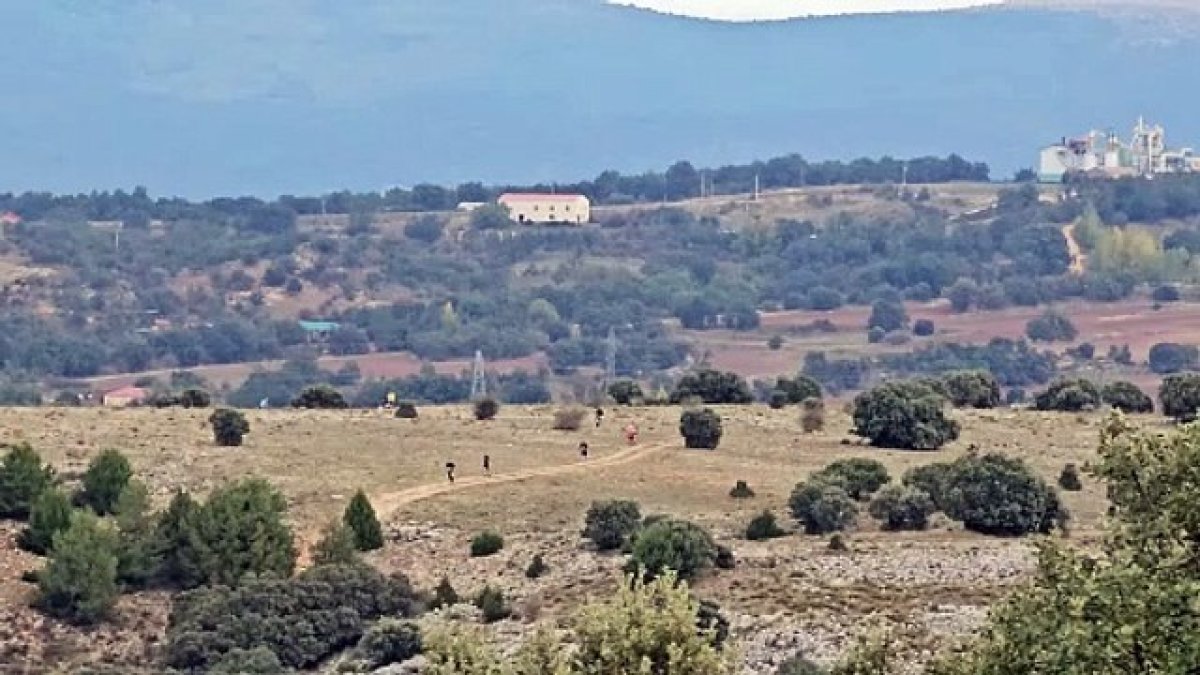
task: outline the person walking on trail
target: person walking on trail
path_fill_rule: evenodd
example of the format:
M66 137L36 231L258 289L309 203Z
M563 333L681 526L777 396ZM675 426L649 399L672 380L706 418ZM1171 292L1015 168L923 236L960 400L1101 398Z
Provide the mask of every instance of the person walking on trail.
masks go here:
M637 443L638 437L638 427L631 421L625 428L624 432L629 445L633 445Z
M603 408L597 407L595 411L595 424L598 429L603 421L604 413Z
M456 466L454 462L446 462L446 469L448 481L451 483L455 483L455 476L454 474Z
M582 459L586 460L588 457L589 447L587 442L580 442L579 447L579 452Z
M483 457L482 466L484 474L490 476L491 474L491 466L490 455L485 454Z

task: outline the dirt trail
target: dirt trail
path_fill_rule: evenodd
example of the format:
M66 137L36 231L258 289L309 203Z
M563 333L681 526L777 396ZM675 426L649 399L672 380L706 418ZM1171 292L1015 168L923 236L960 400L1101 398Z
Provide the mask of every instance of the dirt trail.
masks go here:
M1073 275L1082 275L1085 270L1087 256L1079 245L1074 235L1075 224L1071 223L1063 226L1062 231L1067 244L1071 260L1069 270Z
M388 523L395 513L403 507L422 500L475 488L519 482L536 478L553 477L582 472L588 470L625 464L642 459L669 446L668 442L631 446L611 455L580 461L570 464L555 465L513 473L459 478L453 483L447 482L432 483L397 491L378 494L370 496L371 502L381 523ZM321 536L320 529L315 529L303 537L299 544L297 569L304 569L310 564L311 548Z

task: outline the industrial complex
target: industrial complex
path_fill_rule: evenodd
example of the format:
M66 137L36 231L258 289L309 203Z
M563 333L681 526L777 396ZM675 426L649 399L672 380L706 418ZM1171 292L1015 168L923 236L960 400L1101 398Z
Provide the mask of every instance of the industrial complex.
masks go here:
M1129 176L1150 176L1159 174L1200 172L1200 159L1191 148L1169 149L1166 144L1164 127L1150 124L1139 118L1129 141L1125 142L1113 131L1092 131L1082 136L1062 139L1060 143L1043 148L1039 157L1038 180L1046 183L1061 182L1068 173L1089 173L1113 178Z

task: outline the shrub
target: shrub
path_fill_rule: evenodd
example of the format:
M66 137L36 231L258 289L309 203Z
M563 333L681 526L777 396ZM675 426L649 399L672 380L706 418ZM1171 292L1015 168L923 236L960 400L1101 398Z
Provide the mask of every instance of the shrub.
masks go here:
M118 498L113 510L118 536L118 580L129 587L142 588L160 574L164 555L164 543L157 537L159 517L151 511L149 491L144 483L135 479L127 484Z
M745 534L746 538L752 541L764 540L783 536L787 533L779 527L774 514L765 510L753 518L747 526Z
M942 462L915 467L906 472L902 480L903 485L926 493L931 499L936 509L945 511L946 507L949 482L954 468L954 464Z
M814 379L805 375L800 375L794 378L779 377L774 388L785 393L789 404L798 404L810 398L821 399L822 395L821 385Z
M717 544L714 556L714 566L719 569L728 570L734 569L736 565L736 561L732 549L723 545Z
M878 344L882 343L887 335L887 332L883 329L879 327L871 327L867 333L867 340L869 344Z
M557 430L572 431L576 431L580 429L588 411L578 408L569 409L556 411L554 415L553 429Z
M493 623L509 617L512 612L503 593L500 589L487 584L475 598L474 605L481 610L483 618L486 623Z
M33 501L54 482L54 470L48 465L43 465L37 452L27 443L8 446L4 459L0 460L0 518L24 519L28 517Z
M369 551L378 549L383 546L383 536L381 527L371 503L364 492L360 488L348 504L343 515L343 522L352 531L357 548L361 551Z
M435 588L431 608L435 609L439 608L452 606L459 603L460 599L458 594L447 577L443 576L439 583Z
M935 325L933 321L928 319L920 319L913 323L913 334L920 337L925 337L932 336L935 332Z
M701 410L687 410L682 413L680 421L680 432L685 440L685 447L691 449L715 449L719 444L722 434L722 425L721 418L711 409L706 408Z
M300 394L293 399L290 405L294 408L315 409L342 409L347 408L347 404L343 396L339 391L328 385L317 385L304 388Z
M711 536L704 528L687 521L664 518L650 523L637 536L633 543L631 558L632 567L643 571L648 578L654 578L672 569L681 579L688 580L713 563L717 548Z
M383 616L412 616L415 609L414 593L406 578L399 575L386 577L366 565L335 565L310 568L294 578L251 578L239 587L214 586L183 593L176 597L168 625L164 665L180 670L203 673L232 650L262 647L271 651L287 668L311 669L332 655L357 644L371 622Z
M18 543L24 549L38 555L44 555L51 549L55 534L70 528L73 512L70 500L61 490L54 488L44 489L35 500L30 510L28 527L20 534Z
M824 668L814 662L807 659L800 655L794 655L786 660L777 667L775 671L775 675L828 675L828 671Z
M944 291L944 296L950 301L951 307L954 312L961 313L968 311L975 301L979 291L978 287L974 281L968 278L960 278Z
M853 525L857 517L858 510L855 502L842 487L822 482L818 480L798 484L793 491L789 500L789 507L794 517L804 528L807 535L822 534L843 530Z
M851 458L835 461L811 476L811 480L839 486L853 499L860 500L870 496L891 480L885 466L877 460L861 458Z
M54 535L50 560L39 576L37 606L50 615L78 624L93 624L105 618L114 606L119 592L117 585L117 540L114 532L97 518L87 512L78 512L73 516L70 527Z
M1148 362L1151 370L1157 374L1170 374L1195 369L1200 361L1200 351L1193 345L1186 345L1174 343L1158 343L1151 347L1148 356Z
M981 456L965 456L955 461L946 485L945 512L949 517L962 521L967 529L984 534L999 536L1018 536L1029 533L1048 533L1065 520L1067 515L1059 500L1057 493L1021 461L996 454Z
M155 540L160 543L163 554L162 565L159 574L164 582L181 587L192 587L202 584L203 575L200 569L200 561L202 554L202 547L197 530L201 507L185 492L178 490L156 524Z
M868 510L871 516L882 523L883 529L892 531L909 530L923 530L927 528L929 516L935 511L935 506L929 495L923 491L915 488L892 485L884 488L876 495L870 504Z
M1125 381L1108 382L1103 388L1101 394L1102 401L1113 408L1126 413L1150 413L1154 411L1153 400L1133 383Z
M545 563L541 554L535 554L525 572L525 576L530 579L535 579L539 578L548 572L549 568Z
M209 418L209 421L213 431L216 444L220 446L231 447L241 446L244 435L250 431L250 426L244 415L238 411L225 408L221 408L213 412Z
M609 398L610 396L616 404L628 406L639 400L644 399L643 390L637 382L630 380L619 380L610 384L607 391Z
M705 404L748 404L753 402L754 398L747 384L741 376L731 372L722 372L710 369L701 369L684 374L670 395L670 403L677 404L694 398Z
M194 388L190 388L182 391L179 397L179 403L185 408L208 408L211 404L211 397L206 391Z
M1064 379L1051 384L1047 389L1036 396L1033 404L1037 410L1046 411L1077 412L1099 407L1101 400L1100 390L1090 381L1083 379Z
M1082 490L1082 483L1078 469L1073 463L1068 463L1063 468L1058 479L1058 484L1061 489L1068 491L1078 491Z
M264 647L256 647L249 649L233 649L223 655L212 667L208 672L215 675L273 675L286 672L275 653Z
M637 529L641 519L639 507L636 502L621 500L593 502L585 515L585 525L582 535L591 541L599 551L620 549Z
M327 525L323 533L322 537L314 547L312 557L314 565L326 565L349 564L357 562L359 550L354 531L343 522L335 520Z
M1093 359L1095 355L1095 345L1089 342L1084 342L1079 344L1075 347L1067 350L1068 355L1086 361Z
M196 510L193 522L179 532L185 540L185 550L191 558L184 565L194 576L180 580L186 587L207 584L237 585L246 574L291 577L296 555L292 533L286 522L286 499L263 479L245 479L239 482L218 487L203 506Z
M809 289L806 298L807 309L819 311L829 311L837 309L843 305L844 301L842 294L835 290L827 287L819 286Z
M419 627L413 622L399 620L389 617L383 617L364 633L357 646L357 651L368 663L371 668L376 669L406 661L421 653L422 649L422 639Z
M411 401L402 401L397 404L397 407L395 413L395 417L403 419L418 419L419 415L416 405Z
M111 513L121 492L128 483L132 475L132 470L128 459L115 449L106 449L92 460L82 478L82 490L79 497L82 504L91 507L97 514L102 516Z
M730 497L737 499L744 499L753 498L755 495L754 491L749 487L746 481L742 480L737 480L734 487L730 491Z
M441 219L435 216L427 215L416 218L405 225L404 230L404 235L410 239L428 244L432 244L442 237L443 229L443 224Z
M844 537L839 533L834 533L830 538L826 548L831 552L839 553L849 550L849 548L845 541Z
M802 403L802 409L800 421L802 430L806 433L813 433L823 430L825 422L825 408L823 400L816 398L807 398Z
M1197 410L1200 410L1200 375L1191 374L1169 375L1162 381L1159 391L1159 398L1163 414L1174 418L1180 422L1187 422L1194 421L1197 417Z
M782 336L778 335L774 335L768 339L767 345L769 349L773 351L777 351L781 349L784 344L784 340Z
M1180 294L1178 288L1172 285L1160 285L1153 289L1151 296L1153 301L1161 303L1176 302L1180 300Z
M784 408L788 405L789 401L787 393L779 389L773 389L768 396L768 404L770 408L776 410Z
M885 333L908 328L909 320L902 302L881 299L874 302L867 323L867 329L881 329Z
M891 382L879 386L856 397L854 401L854 433L869 439L873 445L880 447L920 450L933 450L958 437L959 424L945 416L944 407L945 400L927 385L914 382Z
M502 537L498 534L492 531L485 531L473 537L470 547L470 553L472 557L484 557L492 555L498 552L503 548L504 542Z
M943 376L942 383L948 397L953 405L957 407L967 407L979 409L989 409L998 406L1001 401L1000 387L995 377L990 372L979 370L957 371Z
M499 411L500 406L496 399L489 397L477 400L473 405L473 413L476 420L481 421L491 420L495 418Z
M1030 340L1047 342L1064 341L1073 341L1077 336L1077 330L1067 317L1053 310L1048 310L1040 316L1030 320L1026 325L1026 335Z

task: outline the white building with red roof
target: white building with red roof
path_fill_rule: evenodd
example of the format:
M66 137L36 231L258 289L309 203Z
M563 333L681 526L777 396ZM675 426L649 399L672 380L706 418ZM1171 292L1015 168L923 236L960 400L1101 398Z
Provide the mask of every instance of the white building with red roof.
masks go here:
M507 208L511 219L519 223L555 223L582 224L590 221L590 203L586 196L575 194L507 193L499 196L498 203Z

